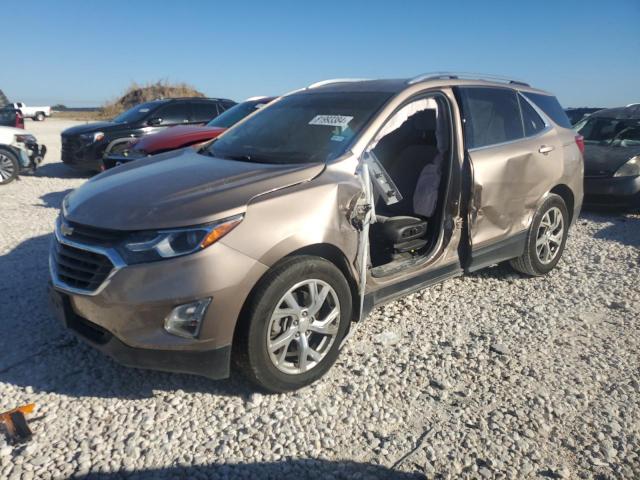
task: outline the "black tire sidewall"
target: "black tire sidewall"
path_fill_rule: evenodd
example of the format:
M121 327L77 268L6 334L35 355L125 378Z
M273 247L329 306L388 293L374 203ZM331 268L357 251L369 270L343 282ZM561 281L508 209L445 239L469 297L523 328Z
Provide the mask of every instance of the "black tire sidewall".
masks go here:
M537 274L542 275L547 273L553 269L559 262L563 254L567 239L569 227L569 217L568 210L564 201L560 196L553 194L543 203L536 213L532 222L530 233L527 246L531 264L535 270ZM549 264L543 264L538 258L536 247L537 232L542 219L546 212L554 207L559 208L563 216L563 238L560 246L560 250L554 259Z
M20 169L20 165L17 156L12 152L6 149L0 149L0 154L5 155L11 160L14 166L14 175L8 179L4 180L0 180L0 185L5 185L10 183L16 179L19 175Z
M247 335L247 355L253 378L264 388L271 391L281 392L295 390L310 384L324 375L337 359L341 342L348 329L351 318L351 294L349 286L343 274L331 263L318 257L300 257L279 268L274 275L267 275L263 280L263 287L254 300ZM317 279L328 283L336 292L340 306L340 324L338 334L329 352L316 367L305 373L294 375L284 373L277 369L269 357L266 344L268 324L276 304L293 285L307 279Z

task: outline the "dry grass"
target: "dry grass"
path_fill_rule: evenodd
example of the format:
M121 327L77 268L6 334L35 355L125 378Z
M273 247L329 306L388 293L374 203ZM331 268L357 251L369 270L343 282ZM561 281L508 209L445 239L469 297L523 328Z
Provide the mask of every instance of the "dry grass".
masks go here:
M66 110L64 111L52 111L52 118L56 118L72 120L85 121L94 121L104 119L100 110L92 111L82 111Z
M162 98L191 97L204 97L205 95L191 86L185 83L171 84L163 79L154 83L150 83L142 86L134 82L128 88L124 95L114 101L108 102L102 107L99 118L112 118L124 111L140 103Z

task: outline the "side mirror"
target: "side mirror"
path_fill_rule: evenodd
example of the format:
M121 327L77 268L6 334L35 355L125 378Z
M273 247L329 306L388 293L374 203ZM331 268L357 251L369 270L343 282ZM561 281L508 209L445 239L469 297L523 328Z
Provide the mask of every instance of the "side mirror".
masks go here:
M161 124L162 122L162 118L158 117L154 117L154 118L149 119L147 123L150 126L157 126Z

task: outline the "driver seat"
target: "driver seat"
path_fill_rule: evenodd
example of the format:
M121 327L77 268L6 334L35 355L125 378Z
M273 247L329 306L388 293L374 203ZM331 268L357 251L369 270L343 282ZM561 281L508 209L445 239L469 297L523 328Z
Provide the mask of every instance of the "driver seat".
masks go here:
M400 216L388 217L377 215L376 222L372 226L373 233L378 240L383 242L384 246L390 246L394 253L408 253L416 251L426 246L427 242L424 237L427 231L427 221L415 217L405 216Z

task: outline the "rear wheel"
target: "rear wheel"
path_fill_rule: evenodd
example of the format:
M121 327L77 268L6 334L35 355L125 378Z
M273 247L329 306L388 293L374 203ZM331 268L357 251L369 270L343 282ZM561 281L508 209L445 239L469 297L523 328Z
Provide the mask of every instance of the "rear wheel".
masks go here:
M561 197L552 193L543 203L534 216L527 238L525 250L522 256L510 261L514 269L531 276L541 276L552 270L559 262L566 244L569 222L568 210L564 201Z
M0 149L0 185L8 184L17 178L19 173L19 164L17 156L13 152L7 151L9 150Z
M42 112L37 112L35 116L35 120L38 121L44 121L45 119L45 114Z
M268 391L281 392L295 390L310 384L325 374L337 359L341 341L347 331L351 317L351 293L346 280L340 270L331 263L321 258L309 256L299 256L286 260L265 275L256 288L246 312L246 319L239 327L236 349L236 361L241 370L250 380Z

